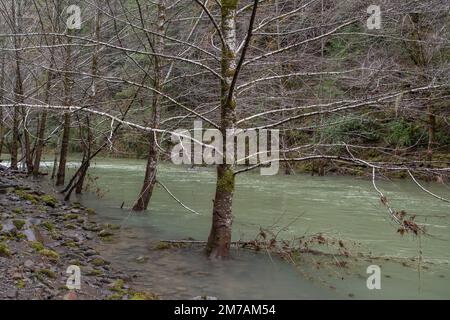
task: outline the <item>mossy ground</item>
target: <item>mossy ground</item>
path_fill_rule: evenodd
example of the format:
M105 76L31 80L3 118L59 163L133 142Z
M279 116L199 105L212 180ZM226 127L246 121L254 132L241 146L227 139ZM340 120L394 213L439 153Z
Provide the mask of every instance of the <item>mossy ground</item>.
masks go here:
M105 239L111 239L112 231L120 229L119 225L109 223L101 225L92 219L95 210L85 208L80 204L72 206L68 203L61 204L53 194L42 194L42 186L37 182L28 180L21 175L11 172L0 176L1 184L11 184L4 179L14 182L17 187L10 188L0 195L2 202L0 206L0 261L9 271L0 276L0 300L8 298L7 294L12 287L15 291L14 296L19 299L63 299L67 293L67 289L62 283L66 282L68 276L65 271L68 265L78 265L82 271L82 289L76 292L75 299L93 298L100 299L108 299L113 291L114 299L154 299L156 295L131 290L129 286L119 282L114 290L110 290L109 283L117 279L118 270L100 256L101 253L94 249L94 245ZM103 229L108 235L100 238L99 234ZM31 235L37 241L28 241ZM83 254L88 251L92 252L90 256ZM91 286L94 282L98 286ZM7 225L8 231L3 227Z
M55 207L56 207L58 201L57 200L54 196L46 194L40 197L41 201L43 201L46 205L54 208Z
M0 243L0 256L5 257L11 257L11 252L8 245L4 243Z

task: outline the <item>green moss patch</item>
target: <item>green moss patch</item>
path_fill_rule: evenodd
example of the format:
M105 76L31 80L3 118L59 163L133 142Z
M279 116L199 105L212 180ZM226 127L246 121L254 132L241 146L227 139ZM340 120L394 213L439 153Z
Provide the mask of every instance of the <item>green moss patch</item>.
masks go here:
M151 293L143 292L133 292L132 291L130 300L159 300L159 296L155 294Z
M24 225L25 225L26 222L23 220L13 220L12 222L16 229L18 230L22 230Z
M37 241L31 241L28 243L31 248L32 248L37 252L38 252L44 249L44 247L42 243Z
M37 274L40 275L46 276L48 278L52 279L56 279L57 277L56 273L51 270L47 269L41 269L37 271Z
M65 214L64 217L65 220L74 220L78 218L78 214Z
M15 208L11 211L16 214L21 214L23 212L22 208Z
M1 243L0 244L0 256L5 257L9 257L11 256L11 252L7 244Z
M51 232L53 231L55 227L54 228L54 224L49 221L45 221L41 223L41 227L42 225L47 231Z
M170 249L171 247L171 245L169 243L165 242L160 242L154 246L154 249L157 250L163 250Z
M91 261L91 263L95 266L102 266L106 264L110 264L109 263L101 258L96 258Z
M57 203L58 202L56 198L50 195L44 195L40 198L42 202L43 202L48 206L52 207L52 208L56 207Z
M24 200L30 201L34 204L37 204L38 202L38 197L23 190L16 190L15 192L17 196Z
M233 192L234 190L235 183L235 179L233 171L231 169L227 169L224 173L223 176L218 178L217 185L218 189L222 191L229 192Z
M37 241L31 241L33 242L29 242L29 246L31 247L37 252L41 255L46 257L53 261L55 261L59 260L59 254L53 250L49 249L46 249L43 245L43 244Z
M48 249L43 249L38 252L41 254L41 255L46 257L50 259L50 260L57 261L59 258L59 254L56 252L52 250Z

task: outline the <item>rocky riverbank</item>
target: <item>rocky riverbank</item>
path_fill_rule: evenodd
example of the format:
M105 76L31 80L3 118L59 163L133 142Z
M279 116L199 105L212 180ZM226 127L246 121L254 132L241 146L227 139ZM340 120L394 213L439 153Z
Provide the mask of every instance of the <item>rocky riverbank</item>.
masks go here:
M57 194L51 192L51 188L45 191L41 183L33 181L20 172L13 172L0 165L0 299L122 299L158 299L156 295L146 292L137 292L132 289L132 277L118 270L101 256L101 252L95 251L96 244L114 235L114 230L120 226L96 223L93 218L95 211L84 207L77 203L67 203L59 200ZM71 277L72 273L67 273L69 266L78 266L80 270L80 289L67 288L67 284L76 284Z

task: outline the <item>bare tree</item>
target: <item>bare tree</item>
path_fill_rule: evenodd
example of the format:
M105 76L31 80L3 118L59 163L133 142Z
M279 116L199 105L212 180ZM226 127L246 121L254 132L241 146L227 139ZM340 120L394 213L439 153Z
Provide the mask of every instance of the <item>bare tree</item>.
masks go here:
M443 0L383 2L384 21L382 31L367 30L367 1L300 0L272 1L257 0L185 1L159 0L155 2L108 0L105 7L99 1L84 1L87 27L75 32L61 32L56 17L35 5L34 14L39 22L36 32L20 31L19 15L7 13L16 9L17 1L0 0L1 9L11 33L0 34L1 38L13 40L11 46L4 45L1 51L15 56L3 66L5 71L14 70L14 86L7 76L3 77L2 126L11 129L11 166L17 169L19 144L28 169L38 174L44 146L48 142L61 143L56 185L64 185L69 146L84 154L80 166L62 190L68 200L73 192L81 193L92 159L98 155L144 150L146 163L142 189L132 205L132 211L147 210L157 182L179 203L183 203L157 178L158 164L169 158L172 145L170 137L177 128L190 126L193 120L202 120L207 128L219 128L224 138L235 129L277 129L281 131L280 160L290 171L305 170L322 175L347 170L362 170L375 183L379 173L402 172L416 182L416 175L432 179L449 174L448 162L432 154L449 148L442 137L448 133L449 62L445 58L449 48L446 4ZM225 150L217 150L223 154L223 162L216 167L217 176L207 251L212 258L228 257L232 235L233 200L237 175L271 164L260 160L257 164L228 163ZM24 79L43 84L43 95L39 94L41 84L32 89ZM194 138L195 148L208 148L209 144ZM35 143L34 164L27 163L30 157L33 138ZM409 126L408 122L421 123L420 129ZM393 220L403 223L393 212L389 212ZM14 87L14 95L8 94L7 86ZM63 12L63 1L55 12ZM28 136L34 127L37 137ZM44 1L49 8L55 5L49 1Z

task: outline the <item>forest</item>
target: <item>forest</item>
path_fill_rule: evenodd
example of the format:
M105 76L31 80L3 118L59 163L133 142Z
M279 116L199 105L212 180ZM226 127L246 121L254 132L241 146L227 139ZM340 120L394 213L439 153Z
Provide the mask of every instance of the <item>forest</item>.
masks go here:
M10 270L0 277L0 299L100 299L275 298L243 280L253 265L265 265L252 282L276 281L276 298L386 298L365 288L366 266L383 264L384 280L392 282L391 298L450 298L448 262L450 178L450 5L447 0L406 1L382 0L0 0L0 270ZM81 267L81 289L60 289L57 283L66 280L68 265ZM351 279L344 288L330 280L316 280L337 273ZM169 280L178 264L198 276L176 275L175 290ZM226 272L230 288L217 289L218 273ZM293 288L297 280L311 288L308 295ZM141 280L133 281L124 275L138 267ZM402 271L418 279L418 284L398 279ZM150 266L161 269L161 279L148 275ZM271 265L282 275L268 281ZM355 289L362 269L364 290ZM206 288L195 287L202 282L211 284Z

